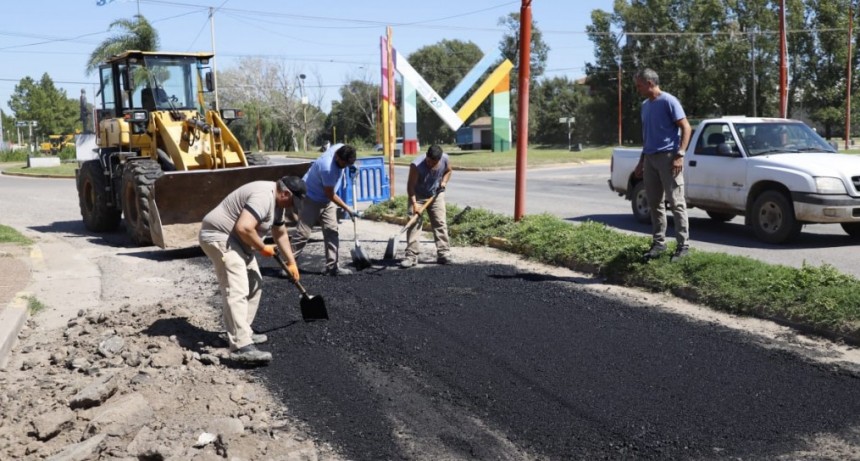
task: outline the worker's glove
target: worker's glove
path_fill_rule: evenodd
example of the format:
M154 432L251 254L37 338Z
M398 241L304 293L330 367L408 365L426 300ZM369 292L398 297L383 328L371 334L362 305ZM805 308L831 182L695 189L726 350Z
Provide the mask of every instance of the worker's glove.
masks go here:
M298 266L294 264L287 264L286 266L288 274L291 279L295 281L299 281L300 277Z
M354 179L356 177L357 171L357 167L353 166L349 166L349 171L350 177Z
M266 257L271 257L275 256L277 250L275 245L264 245L264 246L260 251L261 255L262 255Z
M352 209L346 210L349 215L350 219L354 222L356 218L359 218L363 216L363 213L359 211Z
M437 188L436 193L437 195L442 193L445 192L446 188L445 186L441 185Z

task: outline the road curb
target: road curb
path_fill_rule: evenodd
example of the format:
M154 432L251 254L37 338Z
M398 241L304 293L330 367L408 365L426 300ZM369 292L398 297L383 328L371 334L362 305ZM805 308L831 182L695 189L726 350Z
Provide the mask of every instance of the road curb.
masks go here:
M17 341L18 334L21 330L28 316L27 302L32 293L23 291L16 294L15 298L4 308L0 310L0 369L5 369L8 360L8 356Z
M63 179L75 179L75 176L52 175L48 174L32 174L16 173L12 173L4 171L0 171L0 174L7 176L23 177L40 178Z

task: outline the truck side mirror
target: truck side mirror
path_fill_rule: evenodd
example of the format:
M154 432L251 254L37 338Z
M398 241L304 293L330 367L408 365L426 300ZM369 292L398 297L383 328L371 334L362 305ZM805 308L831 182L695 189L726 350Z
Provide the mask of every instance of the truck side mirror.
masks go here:
M733 156L733 153L731 147L726 143L720 143L717 147L717 154L721 156Z
M214 91L214 79L213 75L211 71L207 71L204 78L207 92L211 92Z

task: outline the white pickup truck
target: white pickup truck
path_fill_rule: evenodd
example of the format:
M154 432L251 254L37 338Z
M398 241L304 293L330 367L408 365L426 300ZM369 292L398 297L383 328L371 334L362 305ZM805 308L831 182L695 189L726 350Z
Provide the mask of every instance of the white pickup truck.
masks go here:
M799 120L738 117L723 117L700 121L693 134L684 159L685 192L688 208L701 208L714 220L727 221L741 214L760 240L771 243L787 242L798 236L804 223L839 223L851 237L860 239L860 156L839 153L813 130ZM649 207L641 178L635 177L634 170L642 149L616 148L612 153L610 188L631 201L634 218L643 223L650 223Z

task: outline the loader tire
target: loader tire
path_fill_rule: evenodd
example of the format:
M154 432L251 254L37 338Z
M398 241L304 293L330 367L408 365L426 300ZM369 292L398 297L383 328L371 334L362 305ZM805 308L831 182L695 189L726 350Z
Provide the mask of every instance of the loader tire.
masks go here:
M160 165L155 160L145 159L128 162L123 170L122 185L122 208L127 233L138 246L148 246L153 244L151 232L149 199L152 193L152 185L163 173Z
M263 165L267 165L271 164L270 158L261 153L245 153L246 159L249 166Z
M85 227L90 231L97 232L104 232L115 231L119 226L121 219L121 211L109 203L111 195L107 188L107 180L99 160L91 160L83 163L78 171L78 190L80 210Z

